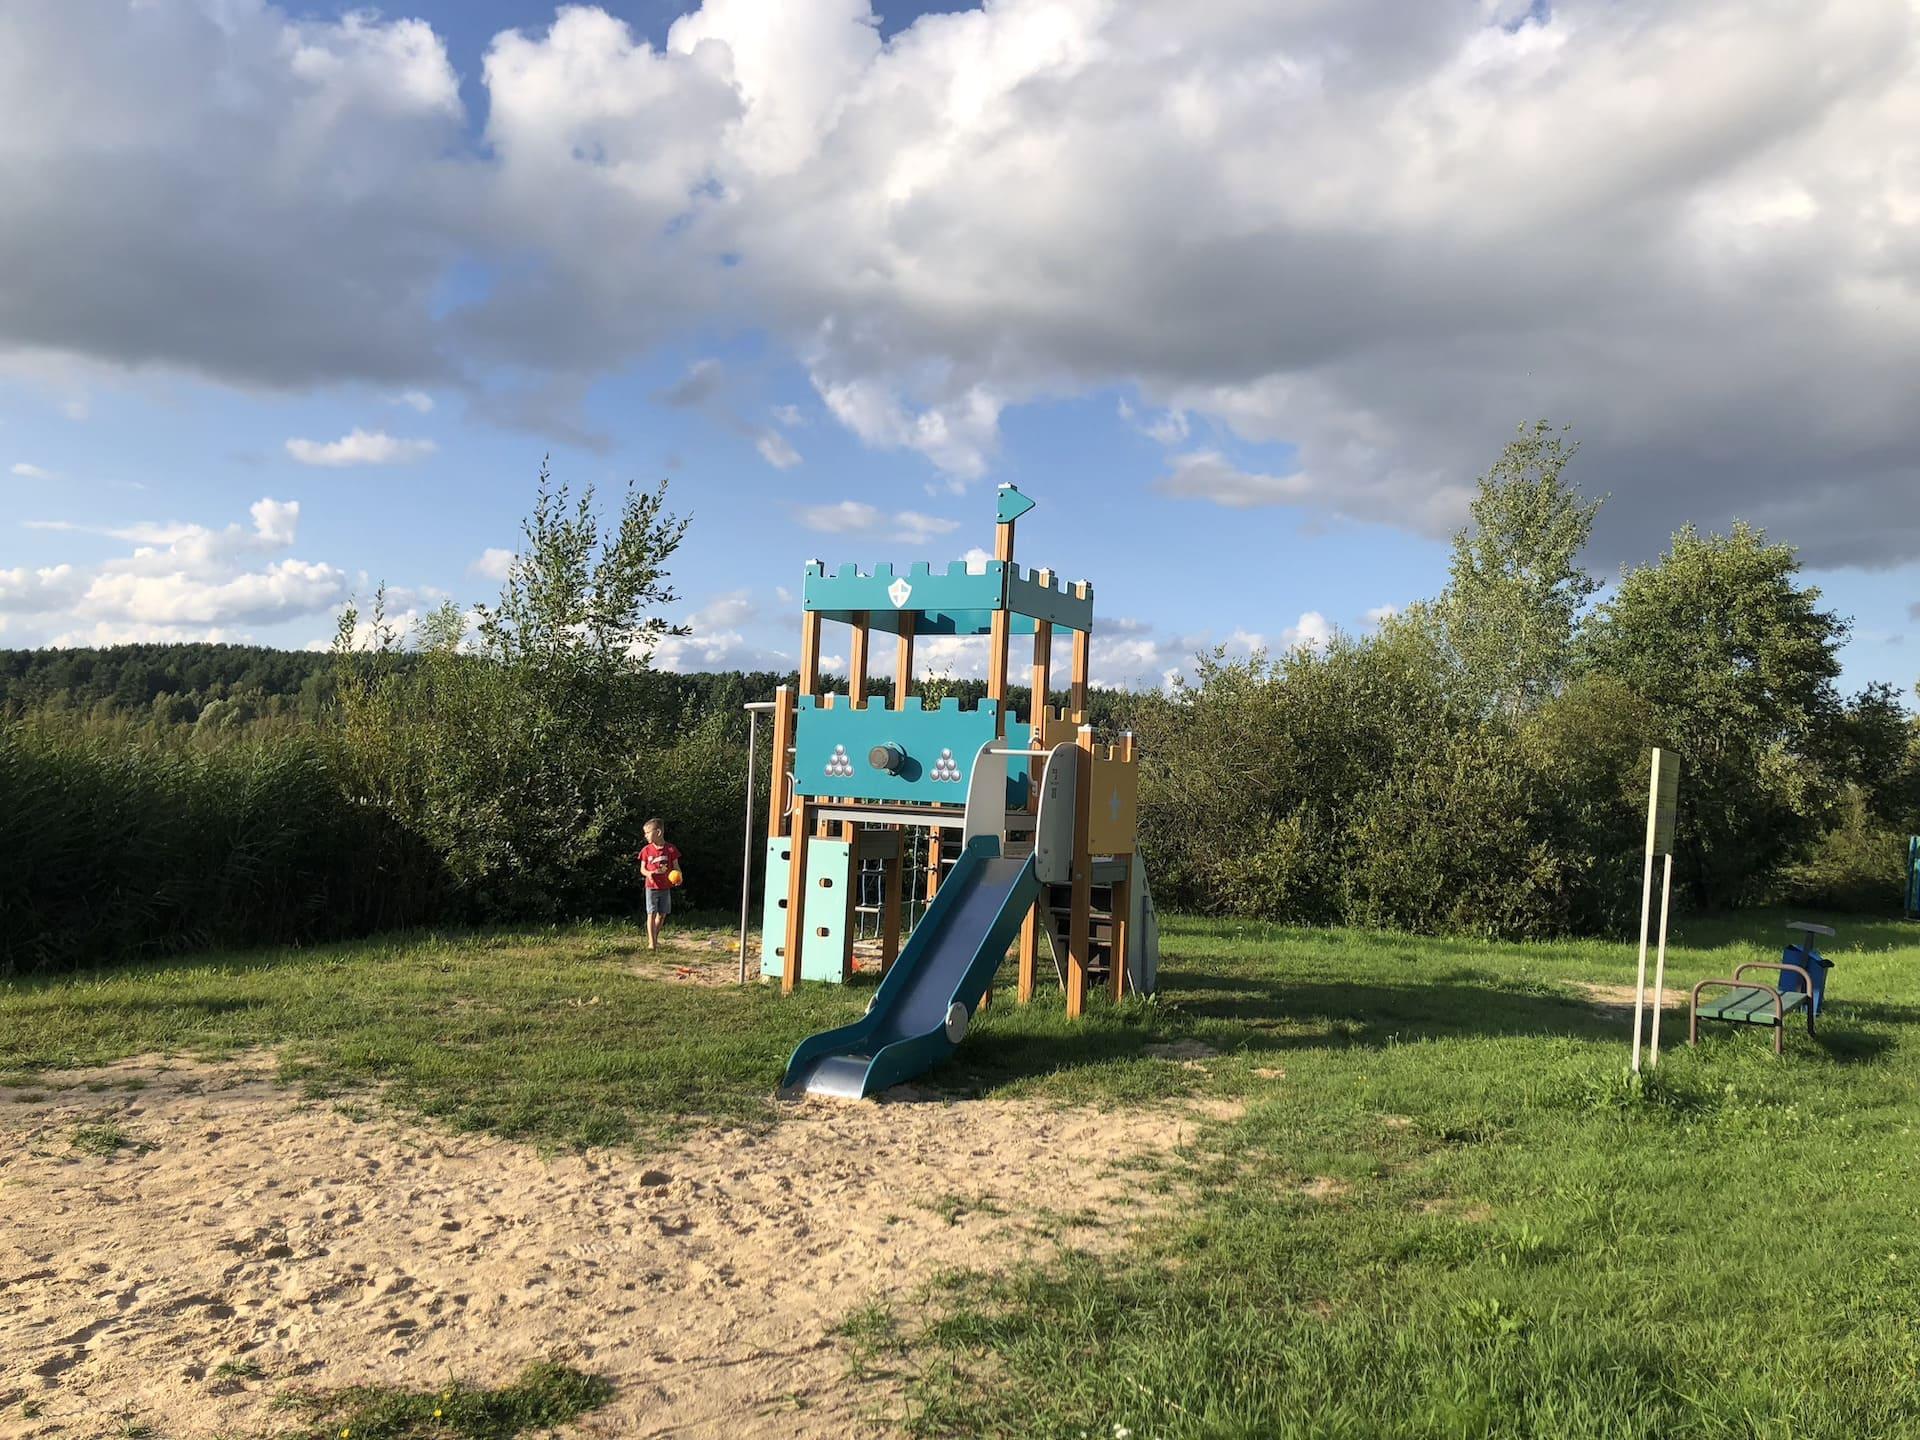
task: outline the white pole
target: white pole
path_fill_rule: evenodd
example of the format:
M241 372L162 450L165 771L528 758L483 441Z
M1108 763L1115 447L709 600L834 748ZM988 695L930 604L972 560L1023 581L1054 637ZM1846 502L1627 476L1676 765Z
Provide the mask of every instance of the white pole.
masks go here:
M1649 843L1644 867L1642 921L1640 930L1631 1070L1637 1074L1640 1068L1646 977L1646 968L1653 868L1653 849Z
M757 710L749 708L750 728L743 840L743 867L740 912L738 983L746 984L748 955L747 948L749 906L753 850L754 788L757 743Z
M1664 858L1663 885L1656 967L1653 995L1653 1014L1651 1030L1650 1067L1657 1068L1658 1060L1661 1011L1664 997L1664 969L1667 944L1669 910L1671 887L1672 855L1669 851Z

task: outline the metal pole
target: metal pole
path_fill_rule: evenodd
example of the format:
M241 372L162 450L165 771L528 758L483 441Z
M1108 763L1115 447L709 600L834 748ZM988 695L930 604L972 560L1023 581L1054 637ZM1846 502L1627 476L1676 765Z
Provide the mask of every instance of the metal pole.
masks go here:
M1655 980L1653 994L1653 1010L1651 1030L1650 1067L1657 1068L1658 1062L1661 1011L1664 997L1664 973L1667 943L1672 864L1672 856L1669 851L1664 858L1663 886Z
M743 838L743 869L740 908L738 983L746 984L748 960L747 944L754 827L754 789L757 742L758 707L748 705L750 727Z

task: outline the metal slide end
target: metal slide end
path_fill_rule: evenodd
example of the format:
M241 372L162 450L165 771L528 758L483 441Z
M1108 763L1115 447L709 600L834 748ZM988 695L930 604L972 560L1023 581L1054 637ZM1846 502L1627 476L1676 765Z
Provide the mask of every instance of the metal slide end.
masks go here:
M969 1011L963 1004L956 1002L950 1005L944 1024L945 1033L949 1042L957 1046L963 1039L967 1031L970 1019Z
M856 1099L861 1098L871 1058L867 1056L833 1055L822 1059L805 1083L805 1093L844 1099Z

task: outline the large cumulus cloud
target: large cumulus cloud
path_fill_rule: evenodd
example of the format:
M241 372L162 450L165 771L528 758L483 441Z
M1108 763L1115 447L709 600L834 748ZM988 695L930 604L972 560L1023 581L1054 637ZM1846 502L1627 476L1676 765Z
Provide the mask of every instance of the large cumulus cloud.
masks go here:
M592 7L495 40L483 68L484 116L465 116L440 43L417 21L298 22L260 0L15 0L0 19L0 271L0 347L99 362L175 366L239 384L442 380L561 398L692 324L768 329L808 366L828 410L871 445L918 452L960 483L989 469L1007 407L1118 383L1208 429L1167 455L1167 489L1196 501L1299 503L1436 532L1458 522L1464 487L1518 420L1541 415L1578 422L1589 485L1612 492L1605 547L1635 552L1683 518L1718 524L1737 514L1779 528L1821 562L1887 563L1920 555L1920 412L1910 398L1920 340L1920 16L1911 0L1697 0L1410 6L1385 0L1013 0L922 20L884 41L864 0L711 0L653 45ZM1235 466L1232 441L1292 446Z

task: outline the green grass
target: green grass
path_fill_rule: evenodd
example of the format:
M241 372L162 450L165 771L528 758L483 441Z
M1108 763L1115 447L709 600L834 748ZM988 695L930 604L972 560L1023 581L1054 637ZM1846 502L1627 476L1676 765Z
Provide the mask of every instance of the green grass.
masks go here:
M1632 982L1632 945L1591 942L1522 946L1174 919L1167 926L1162 994L1065 1021L1054 995L1023 1011L1004 992L933 1082L953 1092L1125 1106L1190 1094L1245 1103L1153 1182L1177 1192L1140 1244L1103 1260L1072 1250L1083 1230L1060 1225L1064 1256L999 1274L952 1275L922 1304L855 1313L845 1335L863 1372L911 1376L912 1426L925 1435L1072 1437L1352 1436L1795 1437L1920 1436L1920 928L1844 918L1819 1038L1794 1030L1779 1061L1762 1032L1715 1029L1697 1054L1670 1015L1659 1074L1638 1086L1624 1079L1627 1021L1578 987ZM796 1040L859 1013L871 984L799 994L675 984L624 926L537 933L419 936L0 985L0 1076L24 1089L46 1069L147 1052L277 1047L288 1076L324 1090L385 1081L384 1102L551 1146L638 1140L702 1120L777 1124L770 1093ZM1669 962L1674 987L1779 953L1781 915L1684 921ZM961 1219L968 1196L925 1195L923 1210ZM1077 1197L1048 1194L1018 1202L1070 1216Z
M543 1361L528 1365L511 1385L491 1390L453 1383L423 1392L383 1386L356 1386L333 1391L292 1390L278 1402L281 1408L299 1413L309 1424L297 1434L301 1440L454 1440L508 1440L530 1431L565 1424L607 1403L614 1391L608 1381L559 1364Z
M73 1149L99 1158L107 1158L125 1149L140 1151L148 1148L128 1135L124 1128L110 1121L77 1124L70 1134L70 1144Z

